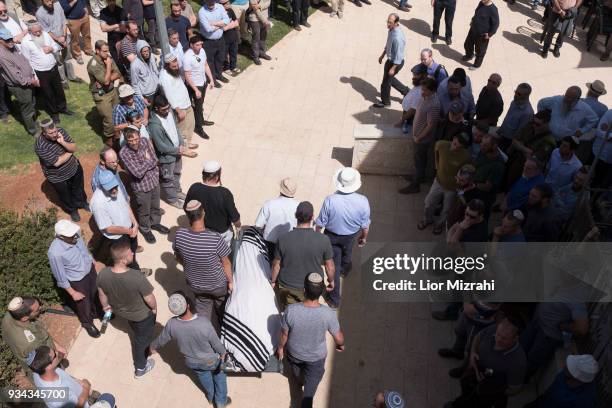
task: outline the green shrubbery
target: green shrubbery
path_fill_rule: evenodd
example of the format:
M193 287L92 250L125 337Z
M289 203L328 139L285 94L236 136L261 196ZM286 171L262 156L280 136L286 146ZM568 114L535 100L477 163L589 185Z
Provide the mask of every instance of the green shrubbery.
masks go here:
M30 211L26 209L21 216L10 210L0 209L0 318L5 315L7 303L15 296L22 295L33 295L38 297L45 303L57 303L59 299L55 284L48 265L47 252L48 248L54 236L54 225L57 219L57 211L54 207L43 211ZM7 345L0 341L0 387L7 387L13 378L17 363Z

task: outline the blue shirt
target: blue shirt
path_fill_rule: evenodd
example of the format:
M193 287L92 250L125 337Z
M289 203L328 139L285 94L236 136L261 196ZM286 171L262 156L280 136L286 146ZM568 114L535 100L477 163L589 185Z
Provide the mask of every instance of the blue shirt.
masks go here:
M223 36L223 29L212 25L213 22L222 21L226 24L230 23L229 17L226 11L222 5L216 3L211 11L206 5L201 7L198 14L200 23L200 32L206 39L217 40Z
M187 31L191 28L191 24L189 20L185 17L181 15L178 20L174 20L173 16L166 17L166 25L167 29L173 28L177 32L179 36L179 40L182 46L183 50L187 50L189 47L189 40L187 36Z
M445 118L448 114L450 105L452 100L448 92L448 82L447 80L444 87L440 86L437 91L437 96L440 103L440 117ZM467 89L467 82L465 87L463 87L460 92L460 99L463 103L465 107L465 115L471 118L475 113L476 109L473 94Z
M549 124L550 131L557 141L564 137L575 135L576 131L580 130L582 134L586 134L597 125L598 118L588 104L581 100L577 101L575 105L566 113L564 113L564 96L554 96L541 99L538 103L538 111L546 109L550 109L552 113L551 120Z
M509 139L514 139L520 129L522 129L528 122L532 120L534 113L532 106L530 102L520 105L513 100L500 127L497 131L498 134L503 137Z
M139 112L144 119L144 110L146 109L146 105L142 97L134 94L134 108L120 103L114 107L113 112L113 125L116 126L122 124L127 123L127 119L126 117L127 113L135 110Z
M317 226L325 229L338 235L351 235L356 233L362 229L368 228L370 224L370 208L368 200L365 196L357 193L343 194L345 193L336 192L325 199L319 215L315 222Z
M586 97L581 100L583 101L591 108L596 115L600 118L608 111L608 107L593 97Z
M96 191L97 189L101 187L99 180L100 175L102 171L107 171L99 163L95 168L91 180L92 193ZM126 190L124 185L118 173L119 172L113 172L121 190L125 197L129 197Z
M523 206L527 201L530 190L537 185L544 182L544 176L540 174L536 176L529 179L523 176L522 176L513 184L508 193L507 200L507 206L508 210L514 210L519 208Z
M436 76L436 71L440 64L435 62L432 62L431 66L427 68L427 75L433 78L438 82L436 83L441 84L444 79L448 77L448 73L444 67L440 68L437 75Z
M53 239L48 251L48 257L51 269L59 287L66 289L70 287L70 281L80 281L89 273L93 265L93 259L86 247L81 236L73 246L58 238Z
M585 190L575 191L572 189L573 182L562 187L555 194L552 205L556 215L563 221L567 221L573 213L579 198L584 193L590 196L589 192Z
M60 4L64 11L66 18L72 20L77 20L83 18L85 15L86 8L89 3L85 0L77 0L73 7L71 7L68 0L59 0Z
M598 406L596 399L596 389L595 382L587 383L581 385L575 388L569 388L566 382L565 374L562 370L556 377L553 383L552 383L534 408L547 408L551 407L560 408L593 408Z
M404 58L404 50L406 41L405 36L403 32L400 27L396 27L388 31L387 39L385 49L388 60L394 64L399 65L403 62Z
M593 142L593 146L592 150L595 156L599 155L600 160L602 160L608 164L612 164L612 141L609 139L612 138L612 133L609 134L608 142L604 144L605 138L607 132L602 129L603 124L608 124L609 127L612 127L612 109L606 112L601 119L599 123L598 128L596 132L596 136ZM603 149L600 154L600 150L603 143L604 145Z
M572 182L574 173L583 165L574 153L568 161L563 160L560 154L559 147L552 152L547 168L547 173L545 181L547 183L556 191L562 187Z

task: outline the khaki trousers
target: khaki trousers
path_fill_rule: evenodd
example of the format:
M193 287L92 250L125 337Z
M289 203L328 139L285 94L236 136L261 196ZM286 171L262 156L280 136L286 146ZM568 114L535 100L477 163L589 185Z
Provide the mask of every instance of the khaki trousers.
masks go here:
M89 52L93 53L92 43L90 29L90 25L89 14L87 14L79 20L67 20L68 28L71 35L71 53L74 59L81 56L80 40L80 36L82 36L84 45L85 52Z
M111 147L114 136L113 115L113 107L119 103L117 92L114 87L111 91L101 96L94 94L93 98L98 112L102 119L103 127L103 132L105 139L105 143Z
M344 0L331 0L332 10L337 13L338 12L343 12L344 8Z
M185 119L178 122L178 128L179 132L185 141L187 147L191 142L193 133L194 133L195 124L195 120L193 108L191 107L185 109L177 109L177 111L185 112Z

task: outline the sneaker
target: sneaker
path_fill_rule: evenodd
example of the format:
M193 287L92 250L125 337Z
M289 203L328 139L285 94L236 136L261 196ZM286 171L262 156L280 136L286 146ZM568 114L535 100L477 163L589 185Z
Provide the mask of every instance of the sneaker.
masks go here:
M460 351L450 348L442 348L438 350L438 354L440 357L447 358L452 358L456 359L463 360L464 356L464 352Z
M142 274L146 277L147 277L151 276L153 272L151 268L141 268L140 270Z
M378 101L372 105L372 107L379 108L384 108L390 106L390 103L385 104L385 103Z
M233 75L237 75L237 74L241 73L241 69L237 68L232 69L231 71Z
M471 71L474 71L478 69L481 66L473 65L471 66L470 66L467 68Z
M79 214L76 210L70 213L70 217L73 222L78 222L82 219L81 218Z
M146 368L140 369L136 369L134 374L134 378L137 379L141 378L153 369L155 365L155 361L151 358L149 358L145 367Z
M337 12L333 11L329 14L330 19L331 18L335 17L339 14Z
M152 244L156 243L156 239L152 232L150 231L146 231L148 232L143 232L142 234L144 238L147 243Z

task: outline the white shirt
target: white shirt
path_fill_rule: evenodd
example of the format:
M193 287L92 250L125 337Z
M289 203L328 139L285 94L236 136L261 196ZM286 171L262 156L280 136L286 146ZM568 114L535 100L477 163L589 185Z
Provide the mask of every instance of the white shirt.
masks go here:
M418 86L411 89L405 96L402 102L402 108L404 112L408 111L410 109L416 110L423 98L422 97L421 86Z
M179 146L179 137L175 122L172 113L169 113L165 118L157 114L157 116L161 123L164 129L172 141L174 146L177 147Z
M81 393L82 393L83 389L82 385L74 378L60 368L56 368L55 371L58 376L58 379L54 381L44 381L37 373L33 373L34 382L37 388L67 388L67 399L64 401L58 401L54 402L50 401L45 401L46 406L49 408L60 408L76 406ZM84 408L88 408L90 407L89 403L85 401Z
M42 32L42 36L44 41L44 45L52 47L54 51L51 53L46 53L35 43L32 34L27 34L23 39L21 45L21 52L28 60L35 71L50 71L57 63L56 59L53 53L56 52L60 51L60 47L46 32Z
M255 224L258 228L264 228L263 236L266 241L276 243L279 237L285 233L291 231L296 225L295 213L299 202L293 198L282 196L276 198L266 201L260 211L256 219Z
M206 63L206 55L205 50L201 49L199 54L195 54L191 48L185 52L183 62L183 71L186 72L191 71L191 78L193 82L196 86L204 86L206 83L205 67Z
M175 46L177 47L171 47L173 46L169 45L170 53L175 56L177 57L178 65L179 63L179 67L181 70L183 66L184 54L185 54L183 50L182 46L180 42Z
M2 22L3 26L14 36L20 35L25 29L27 32L27 26L21 20L18 24L13 18L9 16L8 20L6 22Z
M116 226L129 228L133 225L130 216L130 208L127 200L119 189L117 197L114 199L106 195L101 187L95 191L90 202L90 207L95 219L97 226L104 236L110 239L118 239L123 235L108 234L103 230L111 226Z
M180 76L174 77L165 70L162 70L159 78L161 87L162 87L170 105L174 109L187 109L191 107L191 103L186 85L185 84Z

